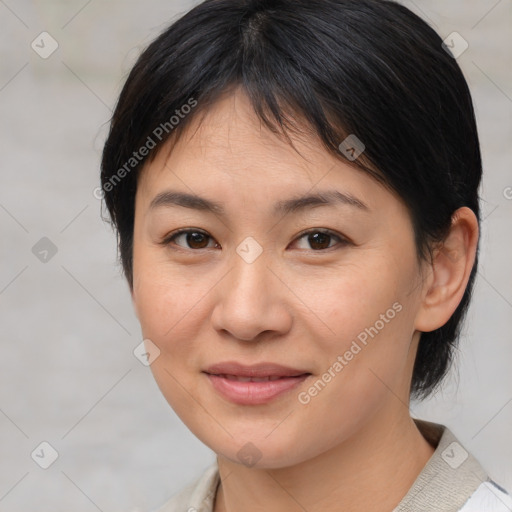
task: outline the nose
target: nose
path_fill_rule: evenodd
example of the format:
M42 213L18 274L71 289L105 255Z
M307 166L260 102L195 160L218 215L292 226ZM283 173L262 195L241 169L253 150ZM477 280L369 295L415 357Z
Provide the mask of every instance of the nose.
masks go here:
M290 330L292 323L290 292L280 278L279 273L263 254L250 264L237 254L233 255L231 266L231 270L216 288L217 296L211 319L214 328L219 332L227 332L235 339L247 341L256 341L261 339L264 332L268 338L284 334Z

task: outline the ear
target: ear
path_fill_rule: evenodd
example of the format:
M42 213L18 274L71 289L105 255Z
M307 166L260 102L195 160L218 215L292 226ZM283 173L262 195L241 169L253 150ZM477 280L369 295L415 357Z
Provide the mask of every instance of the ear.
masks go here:
M466 207L461 207L453 214L450 231L444 240L434 251L432 264L429 270L430 274L424 282L423 299L416 318L415 329L422 332L429 332L441 327L450 319L463 297L475 260L479 234L478 221L473 211Z

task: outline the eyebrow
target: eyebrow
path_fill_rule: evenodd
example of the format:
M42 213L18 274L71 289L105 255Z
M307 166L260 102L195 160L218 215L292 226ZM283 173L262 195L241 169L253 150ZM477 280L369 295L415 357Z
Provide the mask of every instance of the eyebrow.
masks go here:
M336 190L329 190L279 201L274 206L273 215L284 215L320 206L333 206L340 204L352 206L364 211L370 211L370 208L363 202L350 194L341 192ZM226 216L225 210L221 203L207 199L197 195L170 190L166 190L156 195L150 203L149 210L153 210L162 207L182 207L209 212L221 216Z

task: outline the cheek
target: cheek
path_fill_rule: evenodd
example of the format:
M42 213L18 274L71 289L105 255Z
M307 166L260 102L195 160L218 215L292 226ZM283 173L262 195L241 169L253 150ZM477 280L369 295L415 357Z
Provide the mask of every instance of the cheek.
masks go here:
M190 396L197 395L197 364L195 360L199 349L197 340L201 338L199 331L202 327L201 315L204 315L201 299L205 292L187 285L186 280L178 275L171 275L162 271L161 267L148 265L133 271L137 278L137 288L133 292L143 337L152 341L161 352L150 367L156 382L170 406L182 416L186 416L190 406Z
M210 273L200 276L195 272L176 269L165 262L155 261L149 251L134 260L134 288L133 300L136 306L143 337L152 341L160 351L160 355L151 365L151 369L158 384L172 406L178 405L181 400L190 401L190 395L183 396L181 385L192 391L197 384L196 380L202 360L213 360L216 353L211 354L212 347L201 345L201 341L208 337L207 331L211 305L209 292L218 280Z
M319 329L318 333L323 335L317 340L330 344L339 339L340 348L376 323L381 327L381 315L385 315L385 320L393 320L398 316L392 304L404 301L405 281L394 269L381 258L379 262L365 261L349 265L311 275L306 279L295 279L293 285L294 292L299 297L305 297L304 303L310 310L309 316L314 317ZM408 271L404 267L404 274Z
M175 267L170 266L168 262L162 260L162 251L153 251L136 245L134 252L134 286L133 299L144 336L149 338L160 344L166 344L168 340L172 340L178 331L181 337L186 337L187 333L182 332L184 327L194 325L190 321L190 317L197 313L198 306L202 297L206 291L207 283L203 286L201 280L190 280L190 273L180 271ZM160 347L162 351L166 347Z
M393 261L380 258L374 262L369 261L348 267L317 279L311 278L301 285L297 282L295 290L298 296L307 297L307 304L311 305L315 315L308 314L311 319L310 327L314 340L312 347L319 362L318 369L321 374L330 370L337 375L328 386L334 394L341 393L350 404L357 409L357 397L367 397L385 385L378 378L393 388L404 373L409 355L409 348L413 332L415 308L414 298L410 293L410 282L414 277L415 268L413 264L403 265L399 271Z

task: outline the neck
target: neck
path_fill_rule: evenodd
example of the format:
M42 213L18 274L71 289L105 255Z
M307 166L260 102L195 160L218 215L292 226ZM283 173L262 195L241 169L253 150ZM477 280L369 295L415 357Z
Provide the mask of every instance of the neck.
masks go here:
M386 414L384 410L355 434L330 450L302 463L289 467L266 469L247 467L217 455L221 483L217 493L214 512L233 512L241 510L248 512L278 512L285 510L292 512L326 512L340 510L351 512L363 510L370 512L388 512L398 505L434 452L434 448L424 439L409 414L408 410L400 404L401 411L394 410Z

